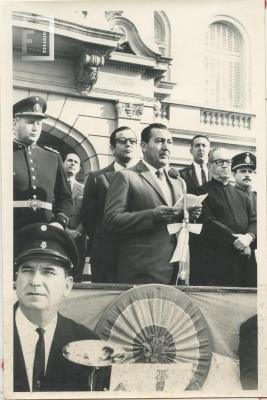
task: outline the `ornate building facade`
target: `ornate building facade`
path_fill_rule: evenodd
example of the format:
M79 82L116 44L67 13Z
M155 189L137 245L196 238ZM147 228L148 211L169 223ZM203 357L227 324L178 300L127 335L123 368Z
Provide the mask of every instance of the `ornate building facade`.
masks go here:
M212 146L227 147L233 155L241 151L256 151L256 138L264 134L264 8L259 0L246 0L237 0L216 2L210 1L187 1L168 2L164 10L154 10L148 6L111 11L100 8L72 9L75 6L57 7L46 3L46 8L27 9L23 8L13 13L13 62L14 102L28 95L40 94L48 101L47 118L44 122L41 141L59 150L63 154L73 150L81 157L84 177L91 171L105 166L110 162L109 135L116 127L125 125L134 129L138 135L147 124L158 122L166 124L171 130L175 146L172 164L181 167L192 162L188 148L192 137L200 133L209 136ZM52 54L52 60L42 57L44 48L40 48L38 34L49 40L52 26L53 43L49 43L49 50Z

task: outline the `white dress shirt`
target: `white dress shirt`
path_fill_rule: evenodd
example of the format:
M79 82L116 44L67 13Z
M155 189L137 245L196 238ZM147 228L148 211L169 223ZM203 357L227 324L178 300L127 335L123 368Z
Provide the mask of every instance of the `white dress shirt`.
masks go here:
M198 181L200 186L203 184L201 174L201 168L200 164L193 162L193 163L195 170ZM208 180L208 172L207 165L205 164L203 164L203 170L205 174L206 178L207 182Z
M15 321L21 345L26 368L30 391L32 391L32 386L33 368L35 352L36 345L39 338L39 336L36 330L38 327L30 322L23 313L18 306L15 317ZM45 330L44 336L45 346L45 370L46 368L49 354L56 327L57 321L57 314L47 326L42 328Z

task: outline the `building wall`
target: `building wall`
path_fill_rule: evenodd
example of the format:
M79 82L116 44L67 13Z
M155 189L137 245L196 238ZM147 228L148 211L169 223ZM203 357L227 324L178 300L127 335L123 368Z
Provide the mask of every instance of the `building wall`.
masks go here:
M92 90L84 96L78 93L75 86L78 65L77 58L63 51L56 53L55 61L51 62L44 61L34 62L22 61L20 47L15 42L14 57L14 101L33 94L43 95L48 101L47 113L49 117L44 123L44 131L68 144L81 157L85 175L90 171L106 166L112 159L109 148L109 135L117 126L128 125L139 134L148 123L161 122L166 124L172 132L175 146L172 163L178 166L186 165L192 160L189 151L190 140L195 134L202 133L210 137L212 146L222 146L228 148L231 155L247 150L255 152L256 138L264 134L264 59L264 31L263 6L259 0L237 0L227 1L195 0L190 2L182 0L167 4L164 12L169 24L171 66L166 80L177 84L165 91L159 90L149 69L153 59L143 55L136 56L111 52L112 56L107 59L104 66L99 67L98 79ZM234 24L242 34L245 42L245 53L243 65L245 69L247 105L244 109L231 109L207 106L204 96L205 71L203 67L205 33L209 25L216 20ZM134 24L137 30L142 48L157 49L156 43L152 45L154 24L154 11L145 6L141 15L132 9L125 11L122 15ZM69 10L64 17L61 9L61 18L66 20L75 14L75 22L85 26L94 26L100 28L111 29L111 24L101 17L95 18L93 12L88 13L88 19ZM64 31L59 39L64 41ZM73 33L68 30L68 37ZM126 111L130 104L131 111ZM97 10L99 16L104 14ZM85 44L80 42L81 49ZM14 26L18 25L15 19Z

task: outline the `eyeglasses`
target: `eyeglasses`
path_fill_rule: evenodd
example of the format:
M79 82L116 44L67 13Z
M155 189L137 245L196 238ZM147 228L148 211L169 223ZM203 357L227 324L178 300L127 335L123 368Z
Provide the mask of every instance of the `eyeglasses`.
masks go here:
M217 159L219 160L214 160L209 163L216 163L217 166L223 166L225 164L227 166L231 166L231 160L227 159Z
M132 145L137 144L137 139L135 138L118 138L120 139L116 139L116 143L120 143L118 144L124 145L128 143L128 142Z

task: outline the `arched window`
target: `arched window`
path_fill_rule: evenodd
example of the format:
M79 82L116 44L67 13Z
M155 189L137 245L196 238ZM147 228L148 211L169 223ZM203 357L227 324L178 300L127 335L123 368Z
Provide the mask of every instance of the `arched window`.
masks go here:
M154 40L157 45L159 49L159 52L164 56L170 56L170 28L168 20L164 12L162 11L154 11Z
M210 25L206 33L205 42L205 95L206 105L229 108L242 108L245 106L244 101L244 90L243 83L244 83L242 67L243 40L238 30L233 26L224 22L217 22Z

